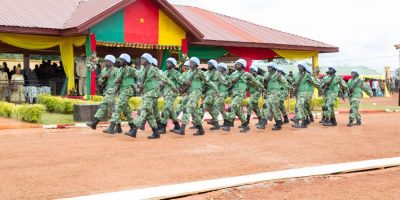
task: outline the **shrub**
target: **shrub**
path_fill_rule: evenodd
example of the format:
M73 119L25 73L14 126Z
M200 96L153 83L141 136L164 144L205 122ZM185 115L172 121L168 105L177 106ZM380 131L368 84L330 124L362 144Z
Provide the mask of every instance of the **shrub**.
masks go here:
M44 106L39 104L31 105L30 104L18 105L11 103L4 102L0 102L0 116L4 117L13 118L29 122L39 122L41 119L42 114L46 111Z
M75 104L82 104L95 103L91 101L85 101L77 99L71 99L54 96L48 95L49 94L45 94L43 95L39 95L37 98L37 103L40 104L44 105L47 111L52 112L66 114L72 114L73 112L73 108Z

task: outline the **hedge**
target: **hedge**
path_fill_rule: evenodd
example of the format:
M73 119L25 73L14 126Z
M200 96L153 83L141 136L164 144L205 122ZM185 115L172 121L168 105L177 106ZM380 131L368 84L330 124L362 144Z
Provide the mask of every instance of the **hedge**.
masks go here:
M53 96L46 94L42 94L44 95L39 95L37 98L37 103L40 104L44 105L46 109L48 112L52 112L66 114L72 114L73 112L73 108L75 104L84 104L93 103L93 102L76 99L71 99L54 96Z
M12 103L4 102L0 102L0 116L4 117L17 119L29 122L40 122L42 114L45 112L45 108L43 105L37 104L32 105L28 104L18 105Z

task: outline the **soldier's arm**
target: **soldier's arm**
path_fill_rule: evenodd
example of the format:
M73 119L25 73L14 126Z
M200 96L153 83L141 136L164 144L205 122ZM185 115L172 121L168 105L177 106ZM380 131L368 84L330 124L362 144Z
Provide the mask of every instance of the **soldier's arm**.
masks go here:
M248 74L246 74L247 81L252 85L256 87L261 90L264 90L263 84L255 79L252 75Z
M308 80L311 81L309 82L315 86L313 87L320 88L321 84L319 80L319 78L318 80L315 76L309 75L308 76Z
M215 91L218 91L218 89L217 85L216 85L212 82L209 80L208 76L202 72L201 71L199 75L200 77L200 78L204 84L210 88Z
M157 71L156 73L155 71L155 75L154 77L164 83L168 85L174 90L176 90L176 88L171 80L168 78L162 73Z
M226 79L221 73L217 72L218 74L218 79L220 83L220 84L227 85L228 85L228 80L226 80Z
M361 80L360 88L370 97L374 96L373 95L372 89L370 88L369 84L366 84Z

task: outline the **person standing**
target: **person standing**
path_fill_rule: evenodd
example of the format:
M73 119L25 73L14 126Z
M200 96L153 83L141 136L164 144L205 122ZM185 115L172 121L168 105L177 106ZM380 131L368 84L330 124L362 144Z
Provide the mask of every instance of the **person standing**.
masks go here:
M148 136L148 139L156 139L160 137L158 130L159 125L157 124L156 117L157 113L155 113L154 106L155 102L157 102L159 95L159 91L160 83L165 84L172 88L173 91L177 92L177 91L173 83L160 73L158 69L152 65L153 61L153 57L148 53L144 53L141 57L141 62L144 68L144 73L143 77L140 77L138 83L137 88L140 92L143 91L142 102L140 109L141 114L137 117L132 125L131 129L126 135L136 138L138 128L143 124L145 120L148 120L153 132L151 136Z
M168 85L162 85L161 87L163 91L164 103L164 110L162 113L161 125L161 129L159 131L160 134L165 134L166 132L166 127L169 119L173 119L172 120L174 124L174 129L172 130L176 131L180 129L180 125L178 121L176 113L174 109L174 105L177 95L176 89L177 90L183 83L183 79L182 81L180 73L176 70L177 64L177 62L175 58L171 57L167 59L167 71L164 72L164 76L168 78L174 84L174 88Z
M261 117L261 112L259 106L259 100L262 94L262 89L255 87L250 86L248 89L250 94L250 99L248 103L247 112L247 121L249 121L253 112L255 113L259 120L260 122L262 115ZM263 76L259 75L258 76L259 70L262 71L261 69L254 65L253 65L251 66L250 67L250 72L251 74L256 80L258 82L262 85L264 80Z
M25 103L24 86L24 78L22 74L21 73L21 68L19 67L17 67L15 71L15 73L11 78L10 85L11 89L10 102L20 104Z
M0 66L0 100L2 101L6 101L7 99L8 93L8 89L7 88L9 84L9 81L8 74L5 70L6 64L5 66L5 62L2 63L4 64Z
M104 59L104 68L101 72L100 76L99 77L99 83L102 88L104 98L102 102L100 103L97 111L92 122L85 124L94 130L96 130L97 124L103 119L105 115L109 112L113 113L115 106L115 99L117 91L116 78L117 78L118 70L114 65L116 60L114 56L112 55L107 55Z
M203 119L206 109L208 110L212 117L211 124L214 126L210 129L212 130L219 130L220 128L218 120L219 113L220 109L218 106L217 98L219 98L214 94L218 93L218 87L213 87L208 86L206 89L205 99L204 100L201 109L202 117ZM216 61L212 59L208 61L208 71L204 74L208 77L206 78L215 85L224 84L228 83L227 82L220 72L219 74L217 69L218 65L217 61Z
M86 55L84 54L82 54L80 58L81 59L76 62L76 73L78 77L78 91L80 96L84 96L86 94L87 90L87 85L86 81L87 73L87 66Z
M112 115L109 128L108 128L102 132L111 134L118 133L122 133L120 113L122 112L126 116L128 123L132 130L133 124L133 119L131 110L129 104L129 100L134 94L134 90L135 84L134 79L137 75L137 70L133 67L130 66L131 58L128 54L124 53L120 55L118 64L120 68L117 75L115 83L117 86L118 100L116 104L115 109Z
M294 125L291 127L298 128L307 128L308 123L307 123L309 115L308 110L308 103L311 99L313 93L314 87L319 87L319 81L311 75L312 71L310 65L309 67L306 63L302 63L298 65L299 74L294 78L293 86L294 90L294 94L296 98ZM300 126L300 121L302 122Z
M333 66L328 68L329 74L327 79L322 85L321 83L321 87L326 98L326 100L322 108L323 112L323 117L324 115L326 122L322 125L327 126L336 126L337 124L336 118L335 116L334 105L337 100L339 92L339 89L343 90L347 90L347 87L345 81L338 75L336 75L336 70Z
M265 129L265 125L267 125L267 121L274 119L276 123L272 130L274 131L281 130L283 124L281 116L282 116L281 112L279 108L280 96L280 91L283 85L287 84L287 81L277 72L278 68L275 62L271 62L267 64L268 70L268 74L264 78L264 83L267 84L267 93L264 105L263 104L262 118L259 125L256 127L259 129Z
M354 125L362 125L361 124L361 116L359 112L359 107L362 96L363 90L368 96L372 97L374 95L373 94L369 87L366 87L363 80L359 77L360 75L358 71L354 69L353 69L351 73L352 77L348 82L349 97L350 103L350 109L349 122L347 125L350 127ZM355 119L356 123L354 124L353 123Z
M240 59L235 62L235 67L236 71L232 73L231 77L232 83L232 102L231 106L228 110L227 119L225 123L227 125L221 129L225 131L230 131L230 128L234 122L235 116L238 116L242 124L240 130L241 133L244 133L250 130L247 114L244 113L242 103L246 97L246 93L247 89L250 85L261 91L264 91L263 85L259 82L249 73L244 71L245 67L246 67L247 63L244 59Z
M191 73L189 77L186 81L186 91L184 91L188 93L188 100L186 108L185 107L183 111L182 122L181 128L177 131L174 132L181 135L184 135L186 126L188 124L190 115L192 117L192 121L198 131L193 135L200 136L205 134L202 124L202 114L198 108L198 103L202 94L204 86L210 87L215 91L217 91L217 86L208 80L207 76L198 68L200 64L200 60L195 57L190 58L190 63Z

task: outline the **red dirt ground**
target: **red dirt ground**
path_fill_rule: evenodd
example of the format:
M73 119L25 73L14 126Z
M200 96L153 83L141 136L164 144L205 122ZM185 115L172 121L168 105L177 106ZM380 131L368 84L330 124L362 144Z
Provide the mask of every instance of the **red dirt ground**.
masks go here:
M121 135L111 136L101 133L101 130L94 131L74 128L61 130L27 129L0 130L0 199L48 199L116 191L192 181L202 180L301 167L400 156L400 113L363 114L363 126L350 128L346 127L348 115L339 115L339 127L327 128L314 123L309 129L296 130L287 125L279 132L272 132L270 124L266 130L257 130L253 123L251 133L240 134L235 127L231 133L207 131L204 137L192 137L193 130L188 130L186 137L172 134L163 135L160 140L151 141L146 138L151 130L139 134L138 138L134 139Z
M400 179L400 167L389 169L338 175L293 179L271 182L262 183L221 190L204 194L191 196L178 199L185 200L220 200L243 199L304 199L315 200L336 199L340 200L345 199L358 199L362 200L375 199L400 199L400 189L399 185Z

